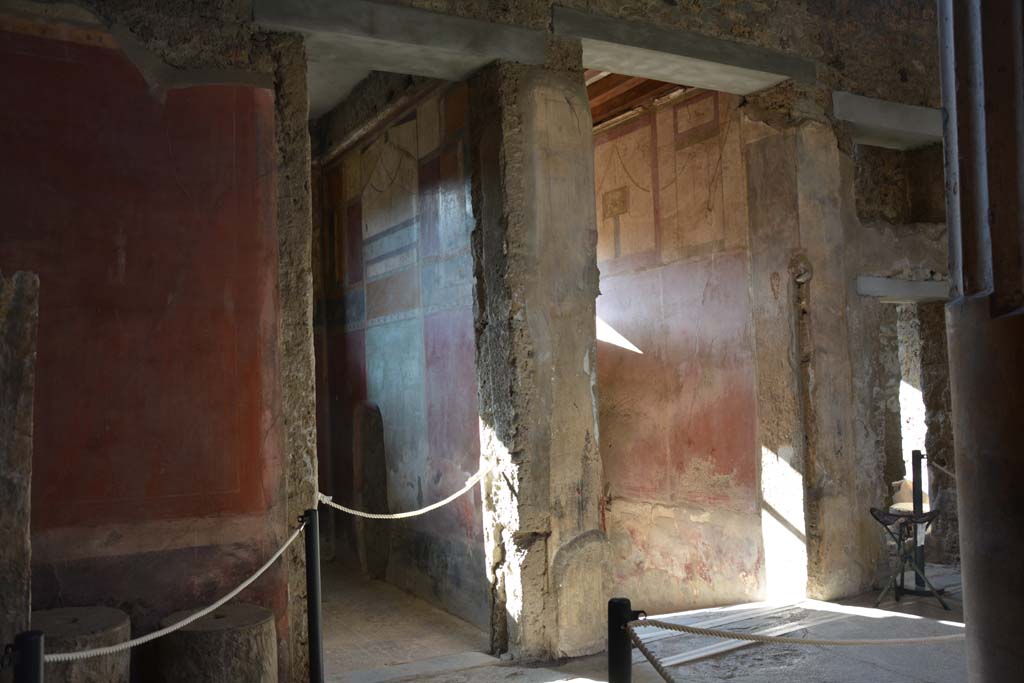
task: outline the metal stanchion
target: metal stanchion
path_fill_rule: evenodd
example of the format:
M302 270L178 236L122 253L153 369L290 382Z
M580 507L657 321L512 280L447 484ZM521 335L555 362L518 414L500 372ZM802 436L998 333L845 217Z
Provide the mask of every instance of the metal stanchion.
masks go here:
M318 510L309 508L304 514L302 519L305 523L305 547L309 659L310 683L324 683L321 619L321 589Z
M639 618L644 612L632 610L630 600L625 598L611 598L608 603L608 683L631 683L632 661L632 644L626 629L627 624Z
M920 517L923 513L923 496L922 463L923 456L921 450L912 450L913 501L913 512L916 517ZM923 572L925 567L925 525L914 524L914 561ZM918 592L925 595L925 582L922 576L915 572L915 587Z
M14 644L14 683L43 683L44 635L42 631L29 631L16 634Z

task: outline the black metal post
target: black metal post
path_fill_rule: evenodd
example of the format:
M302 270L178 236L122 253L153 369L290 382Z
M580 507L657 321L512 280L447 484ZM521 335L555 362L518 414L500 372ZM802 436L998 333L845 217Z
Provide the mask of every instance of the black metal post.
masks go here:
M14 644L14 683L43 683L44 677L43 671L44 635L42 631L29 631L16 634Z
M321 590L318 511L310 508L302 515L305 522L305 545L308 635L310 683L324 683L323 655L321 621Z
M913 499L913 510L915 517L923 514L922 452L915 449L912 453ZM923 572L925 565L925 550L924 546L925 536L925 526L917 523L914 527L914 561ZM915 571L915 588L921 592L926 588L923 577Z
M631 609L630 600L625 598L611 598L608 603L608 683L631 683L632 659L632 645L625 627L627 623L635 619L638 614Z

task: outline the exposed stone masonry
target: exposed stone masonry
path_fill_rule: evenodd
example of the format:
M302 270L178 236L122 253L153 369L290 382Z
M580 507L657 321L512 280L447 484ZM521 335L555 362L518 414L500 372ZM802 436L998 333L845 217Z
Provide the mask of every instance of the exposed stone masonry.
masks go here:
M921 303L917 307L921 352L920 360L921 386L925 407L927 463L934 463L955 475L954 438L951 414L949 361L947 351L945 310L943 303ZM926 551L929 561L956 564L960 559L958 510L956 481L944 472L935 468L929 468L930 480L929 494L932 505L941 509L941 514L933 524L928 538Z
M0 502L0 537L3 541L0 545L0 643L11 643L16 633L29 629L31 609L31 549L29 537L31 489L34 377L38 315L39 280L34 274L19 272L6 277L0 272ZM8 681L10 673L0 671L0 681Z
M478 373L483 457L496 467L485 481L485 539L494 594L494 647L508 650L525 659L580 655L602 648L607 546L600 524L601 465L597 444L597 424L594 310L597 286L594 186L589 109L582 82L578 41L552 42L547 68L498 63L483 70L470 81L471 127L475 152L473 190L477 226L473 234Z

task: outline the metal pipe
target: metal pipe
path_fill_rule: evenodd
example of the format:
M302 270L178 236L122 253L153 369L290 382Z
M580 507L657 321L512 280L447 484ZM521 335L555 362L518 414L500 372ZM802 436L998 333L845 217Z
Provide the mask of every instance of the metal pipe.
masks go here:
M309 509L303 514L305 542L308 638L310 683L324 683L321 606L321 588L318 509Z
M943 109L943 118L946 218L949 247L948 252L948 263L951 289L950 298L957 298L964 294L960 201L957 100L954 50L953 0L938 0L938 16L941 90Z
M16 634L14 644L14 683L43 683L44 677L44 635L42 631L33 630Z
M943 83L944 98L949 95L955 98L959 192L959 248L962 255L962 296L990 293L993 285L992 274L991 237L989 226L989 189L986 156L986 128L982 55L982 36L979 0L945 0L953 5L949 13L952 18L953 43L951 55L943 54L943 59L953 59L951 68L955 83Z

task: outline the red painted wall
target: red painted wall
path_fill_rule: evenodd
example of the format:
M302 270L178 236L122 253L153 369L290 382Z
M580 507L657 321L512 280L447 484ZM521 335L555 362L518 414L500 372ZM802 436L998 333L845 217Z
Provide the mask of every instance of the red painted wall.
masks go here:
M274 529L265 513L279 500L282 482L277 335L277 243L275 225L274 106L272 92L248 87L201 87L172 91L162 100L152 95L136 68L102 34L92 40L58 40L11 32L0 33L0 206L0 269L36 271L41 281L35 402L32 526L36 554L35 605L115 603L134 613L137 632L172 610L200 604L250 572L273 550ZM280 608L284 599L280 574L263 581L257 592ZM201 525L195 520L213 516L220 522Z
M598 341L598 379L602 457L608 494L604 519L611 542L614 593L629 595L655 612L758 599L763 577L757 463L757 414L747 247L746 190L734 99L719 94L696 92L594 137L601 291L597 304L598 317L637 348Z
M276 345L276 241L273 218L273 106L271 92L239 87L205 87L170 92L163 103L148 94L146 84L132 64L116 51L7 33L0 44L0 101L0 163L4 168L0 197L4 220L0 267L38 272L41 285L35 428L33 524L38 531L61 526L263 510L271 502L264 478L280 458L278 441L265 438L266 414L275 411Z

